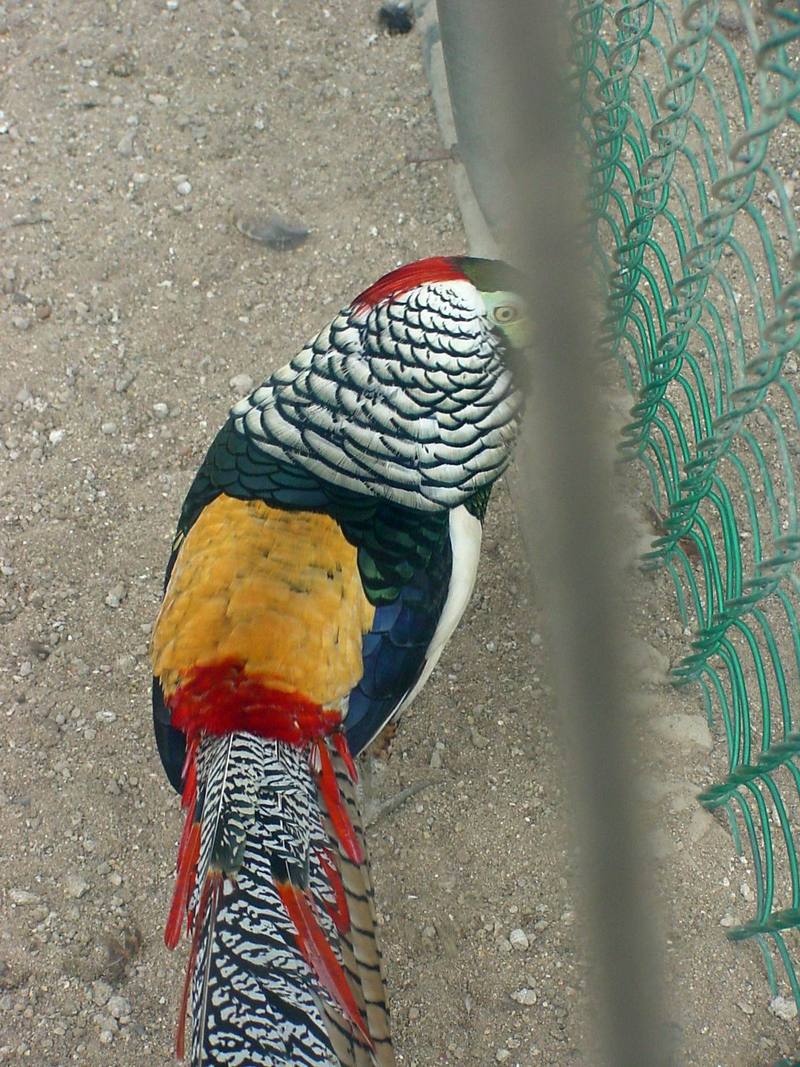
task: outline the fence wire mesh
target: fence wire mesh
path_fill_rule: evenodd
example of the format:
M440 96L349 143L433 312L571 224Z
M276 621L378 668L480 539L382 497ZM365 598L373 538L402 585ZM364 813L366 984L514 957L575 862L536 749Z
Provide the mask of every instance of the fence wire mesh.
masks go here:
M677 5L648 0L629 3L571 0L572 54L583 136L591 162L591 201L595 262L609 290L602 332L605 350L618 361L635 401L620 449L624 458L644 464L652 487L654 540L644 565L666 568L674 583L676 607L687 633L686 653L671 673L675 686L698 686L712 731L727 745L727 776L702 792L702 805L727 817L737 851L751 860L755 883L753 915L727 935L759 944L774 994L790 990L799 1008L798 951L800 944L800 569L800 516L798 512L800 292L800 249L796 213L800 195L800 13L796 3L696 0Z

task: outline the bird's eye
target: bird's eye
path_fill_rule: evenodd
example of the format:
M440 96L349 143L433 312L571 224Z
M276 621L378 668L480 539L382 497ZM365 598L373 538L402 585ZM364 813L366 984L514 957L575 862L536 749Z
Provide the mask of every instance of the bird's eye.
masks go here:
M496 322L502 325L505 325L515 321L519 316L519 311L517 307L511 304L497 306L494 310L493 315Z

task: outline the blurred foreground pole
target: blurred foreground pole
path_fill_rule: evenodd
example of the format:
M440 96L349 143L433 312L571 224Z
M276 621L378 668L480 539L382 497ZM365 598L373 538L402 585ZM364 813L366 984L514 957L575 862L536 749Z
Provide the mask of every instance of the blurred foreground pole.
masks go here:
M586 1048L583 1062L611 1067L658 1067L674 1062L661 1012L661 948L651 921L652 905L646 897L645 849L639 822L624 669L624 632L618 610L623 577L614 548L611 457L597 372L599 356L593 324L599 301L592 289L585 239L585 188L577 151L577 122L568 93L566 9L552 0L438 0L441 35L460 153L480 205L510 260L527 271L531 281L530 308L536 331L528 432L522 456L523 521L547 617L580 855L578 865L590 943L593 1002L601 1013L597 1030L601 1054Z

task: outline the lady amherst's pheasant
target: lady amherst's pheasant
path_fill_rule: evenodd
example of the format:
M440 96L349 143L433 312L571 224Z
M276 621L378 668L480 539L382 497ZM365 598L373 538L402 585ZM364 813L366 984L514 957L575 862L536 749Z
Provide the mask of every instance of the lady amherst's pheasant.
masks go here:
M183 1057L186 1012L190 1002L192 1064L246 1067L334 1067L394 1064L363 831L356 803L354 759L420 691L466 607L476 576L482 521L492 486L510 459L521 412L521 395L511 373L527 342L528 325L518 294L519 276L504 263L464 257L436 257L399 267L363 292L288 363L237 404L214 441L189 491L181 513L152 644L154 723L161 760L187 811L165 941L174 948L185 922L192 941L177 1043Z

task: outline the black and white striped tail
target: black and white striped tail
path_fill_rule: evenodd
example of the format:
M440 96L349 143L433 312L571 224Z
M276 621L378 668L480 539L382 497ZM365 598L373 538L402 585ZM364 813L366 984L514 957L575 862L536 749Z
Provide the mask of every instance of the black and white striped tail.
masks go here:
M200 743L197 766L202 825L197 877L190 907L196 924L191 979L191 1065L197 1067L394 1067L379 954L374 938L374 911L366 863L359 867L343 858L324 818L307 750L242 733L222 738L206 738ZM309 903L310 912L342 966L370 1039L365 1038L310 966L279 890L289 885ZM336 892L326 871L334 854L351 911L349 932L338 932L332 915L336 907ZM355 821L354 790L337 755L337 777ZM359 821L355 830L363 840Z

